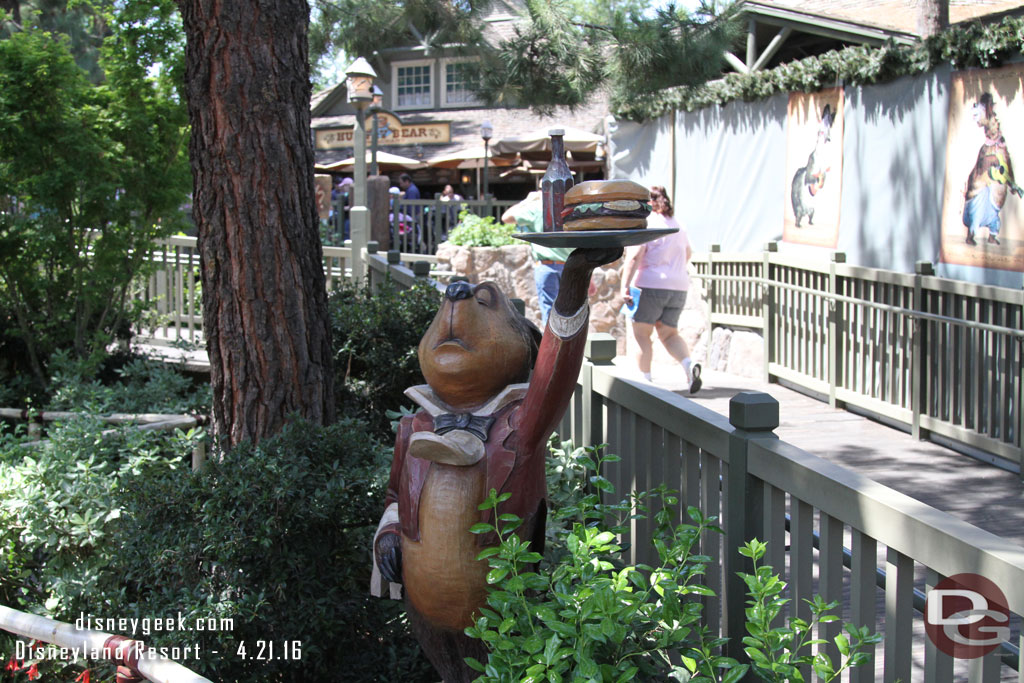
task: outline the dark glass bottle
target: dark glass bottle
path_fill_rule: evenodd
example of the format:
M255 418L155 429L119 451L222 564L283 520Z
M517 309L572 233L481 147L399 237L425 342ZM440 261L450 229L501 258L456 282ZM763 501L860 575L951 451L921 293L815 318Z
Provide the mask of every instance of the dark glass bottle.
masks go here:
M574 185L573 177L566 160L563 137L565 131L561 129L551 129L549 133L551 140L551 160L541 182L544 232L561 231L563 227L562 211L564 206L564 193Z

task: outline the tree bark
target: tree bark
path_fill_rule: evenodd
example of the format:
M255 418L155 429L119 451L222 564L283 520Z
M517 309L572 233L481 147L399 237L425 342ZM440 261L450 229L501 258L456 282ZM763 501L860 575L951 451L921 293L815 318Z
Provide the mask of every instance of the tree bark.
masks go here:
M215 433L225 447L275 434L293 413L322 424L334 419L333 379L325 284L315 202L313 150L310 135L310 93L307 36L309 10L305 0L179 0L187 39L186 88L191 126L190 154L194 180L193 214L198 231L203 293L203 320L211 366Z
M916 0L917 10L917 32L923 38L928 38L946 29L949 24L949 0Z

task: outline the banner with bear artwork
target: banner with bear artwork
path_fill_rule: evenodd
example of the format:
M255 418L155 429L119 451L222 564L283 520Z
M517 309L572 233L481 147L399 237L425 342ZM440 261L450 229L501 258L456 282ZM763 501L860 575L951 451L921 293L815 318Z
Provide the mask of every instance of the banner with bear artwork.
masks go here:
M1013 160L1020 162L1024 151L1024 65L1016 64L996 69L955 72L951 80L941 235L941 261L946 263L1024 272L1024 191L1014 175Z
M785 208L783 241L834 248L838 241L842 175L843 135L843 89L832 88L815 93L790 93L787 116L787 147L785 181Z

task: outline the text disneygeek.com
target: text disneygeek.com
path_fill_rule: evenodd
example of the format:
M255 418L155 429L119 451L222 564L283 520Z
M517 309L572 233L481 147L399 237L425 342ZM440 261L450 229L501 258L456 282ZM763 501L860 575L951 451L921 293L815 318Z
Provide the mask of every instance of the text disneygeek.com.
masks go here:
M81 630L88 629L135 636L139 635L148 636L156 632L199 632L230 631L234 629L234 618L196 618L190 621L179 611L175 616L134 618L123 617L113 618L96 617L81 613L74 623L75 628Z

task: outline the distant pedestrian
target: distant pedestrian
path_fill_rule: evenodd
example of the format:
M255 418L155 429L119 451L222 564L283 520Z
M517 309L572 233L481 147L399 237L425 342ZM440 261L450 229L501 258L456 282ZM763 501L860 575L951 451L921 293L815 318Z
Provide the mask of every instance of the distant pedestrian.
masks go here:
M534 278L541 318L541 326L545 325L558 292L561 274L571 249L565 248L555 248L531 244L531 254L535 262L534 269ZM527 231L539 233L543 232L543 211L541 191L533 191L524 200L506 210L500 219L505 223L513 223Z
M692 362L687 344L678 333L678 321L685 303L690 283L687 268L692 252L685 230L673 216L672 204L663 186L652 186L651 191L652 212L648 219L648 229L676 228L677 232L627 251L622 277L622 294L627 306L636 307L633 316L633 334L639 348L638 366L645 379L650 381L653 350L651 334L655 329L662 343L673 358L681 364L687 376L690 394L694 394L701 389L701 366ZM635 301L630 287L635 275L635 286L639 291L639 300Z
M451 202L443 211L442 216L443 223L441 240L444 241L447 237L448 232L454 227L458 220L459 206L456 204L463 201L462 196L456 193L452 185L446 184L443 189L439 198L441 202Z
M412 180L411 176L407 173L401 173L399 180L399 186L403 194L405 199L412 200L419 200L421 197L419 189Z

